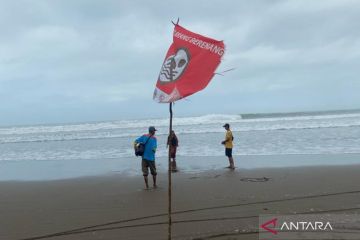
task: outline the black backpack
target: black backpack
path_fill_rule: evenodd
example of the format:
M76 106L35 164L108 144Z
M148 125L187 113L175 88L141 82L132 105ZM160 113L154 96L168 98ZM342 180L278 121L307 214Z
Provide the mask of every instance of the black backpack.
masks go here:
M134 148L135 152L135 156L142 156L144 155L145 147L145 146L151 137L149 136L145 143L140 143L136 144Z

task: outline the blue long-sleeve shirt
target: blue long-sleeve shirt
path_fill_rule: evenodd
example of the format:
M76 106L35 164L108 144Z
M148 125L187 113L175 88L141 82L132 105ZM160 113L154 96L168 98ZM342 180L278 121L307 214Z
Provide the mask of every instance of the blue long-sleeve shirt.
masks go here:
M157 140L155 136L151 136L148 134L146 134L140 137L135 140L136 143L146 143L144 152L143 159L151 161L154 161L155 159L155 154L157 146ZM149 136L151 138L148 140ZM147 144L146 142L147 140Z

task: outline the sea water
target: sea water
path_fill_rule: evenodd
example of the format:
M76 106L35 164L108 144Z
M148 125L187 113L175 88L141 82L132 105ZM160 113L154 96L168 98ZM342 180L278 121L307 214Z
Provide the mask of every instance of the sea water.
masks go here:
M346 158L314 158L310 161L303 157L291 161L289 155L304 155L308 156L322 154L331 155L356 154L360 153L360 111L347 111L315 112L270 114L236 114L232 115L218 114L190 117L175 117L173 121L173 127L179 139L178 158L178 165L185 171L197 171L221 168L227 164L224 154L224 147L220 144L225 134L223 123L229 123L234 134L234 146L233 153L238 167L248 168L257 167L285 166L358 163L356 157ZM31 176L35 179L51 175L57 178L108 172L137 174L139 170L139 159L134 156L133 141L139 136L147 132L148 126L153 125L158 129L156 136L158 140L157 157L157 163L160 170L165 170L167 165L167 153L166 144L169 120L167 117L157 119L139 119L69 124L22 126L0 127L0 179L20 179ZM266 161L264 156L281 156ZM218 161L223 157L225 161Z

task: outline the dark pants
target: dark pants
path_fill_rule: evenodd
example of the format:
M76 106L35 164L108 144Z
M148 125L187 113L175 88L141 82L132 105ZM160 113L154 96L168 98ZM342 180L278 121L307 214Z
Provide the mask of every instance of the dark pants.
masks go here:
M176 158L176 153L177 147L174 146L170 146L170 157L174 159Z
M142 159L142 168L143 176L148 176L149 172L149 167L150 169L151 175L156 176L157 174L156 170L155 161L151 161L144 159Z
M232 148L225 148L225 155L230 158L231 156L232 158Z

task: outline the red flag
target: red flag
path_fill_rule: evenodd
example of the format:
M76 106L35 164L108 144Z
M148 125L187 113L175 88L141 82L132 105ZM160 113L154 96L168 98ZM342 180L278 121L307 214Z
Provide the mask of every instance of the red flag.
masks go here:
M167 53L159 75L153 97L157 101L163 103L173 102L195 93L205 88L208 84L214 75L214 72L220 63L225 51L224 43L192 32L176 24L174 30L173 37L173 41Z

